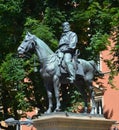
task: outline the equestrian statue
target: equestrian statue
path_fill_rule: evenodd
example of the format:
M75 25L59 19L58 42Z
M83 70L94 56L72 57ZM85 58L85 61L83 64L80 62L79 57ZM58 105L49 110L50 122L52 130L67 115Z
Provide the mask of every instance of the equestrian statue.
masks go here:
M79 52L76 48L77 41L78 41L76 33L70 31L70 26L68 22L64 22L63 25L63 33L59 42L59 47L57 51L53 52L45 42L37 37L38 36L33 35L28 32L25 37L21 44L17 49L19 56L24 55L31 51L29 50L34 50L38 56L41 68L40 69L41 76L42 76L44 81L44 85L46 89L48 97L48 103L49 103L47 111L44 113L51 113L53 108L53 104L52 100L53 94L52 89L54 89L55 96L56 102L56 107L54 111L55 112L57 112L61 110L60 95L59 89L62 83L63 84L72 84L76 86L84 99L85 103L84 111L87 112L87 102L88 96L87 98L87 93L85 90L85 86L89 89L92 102L91 114L95 114L95 108L96 106L94 98L94 92L92 84L93 80L95 76L99 71L98 72L97 66L93 60L89 61L87 61L83 59L77 59Z

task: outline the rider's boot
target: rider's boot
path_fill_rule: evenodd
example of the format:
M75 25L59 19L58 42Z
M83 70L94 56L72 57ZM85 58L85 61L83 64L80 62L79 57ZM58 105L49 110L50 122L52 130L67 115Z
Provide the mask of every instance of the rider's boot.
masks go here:
M70 80L70 83L74 83L75 79L75 72L73 64L70 62L67 64L69 75L70 73L70 77L66 78Z

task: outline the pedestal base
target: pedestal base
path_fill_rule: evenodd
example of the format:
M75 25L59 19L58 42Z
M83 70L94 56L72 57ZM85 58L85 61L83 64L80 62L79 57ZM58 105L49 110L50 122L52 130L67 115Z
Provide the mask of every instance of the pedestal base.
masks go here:
M67 113L62 112L58 113L54 113L41 116L37 119L33 119L34 125L35 126L37 130L107 130L113 125L115 121L110 120L106 119L102 116L86 114L81 114Z

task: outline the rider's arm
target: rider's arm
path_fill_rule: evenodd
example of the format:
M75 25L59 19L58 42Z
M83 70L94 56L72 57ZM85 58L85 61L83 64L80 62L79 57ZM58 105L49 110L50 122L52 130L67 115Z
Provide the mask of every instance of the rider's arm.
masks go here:
M72 33L70 36L70 38L69 43L70 41L69 45L69 49L73 49L73 51L76 47L77 41L78 43L78 38L76 34L77 33Z

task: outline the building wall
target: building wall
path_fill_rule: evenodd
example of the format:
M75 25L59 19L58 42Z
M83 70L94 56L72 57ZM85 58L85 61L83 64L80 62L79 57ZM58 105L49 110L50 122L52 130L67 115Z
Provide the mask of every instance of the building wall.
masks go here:
M106 92L105 90L103 98L104 102L103 111L106 118L111 119L117 121L117 124L116 124L119 129L118 121L119 123L119 74L114 78L113 82L115 86L115 88L112 88L112 86L108 84L109 73L107 74L105 74L104 79L101 79L101 81L106 89ZM111 44L112 45L108 47L108 50L102 52L101 54L101 58L104 58L101 61L101 68L102 70L100 71L104 72L108 72L110 71L105 62L103 61L106 59L111 60L112 55L111 55L109 51L114 45L113 41L110 38Z
M20 130L36 130L36 128L34 128L32 124L31 126L22 125ZM35 110L31 112L27 112L27 115L29 118L33 116L34 115L36 115L36 110ZM23 121L24 121L27 119L25 118L20 119Z

